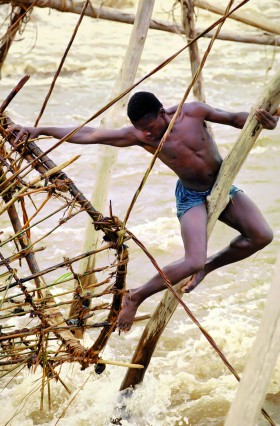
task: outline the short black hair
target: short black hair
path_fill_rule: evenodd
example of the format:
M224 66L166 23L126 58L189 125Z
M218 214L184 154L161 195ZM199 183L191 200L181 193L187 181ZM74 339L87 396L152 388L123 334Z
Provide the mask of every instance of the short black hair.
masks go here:
M160 109L163 106L153 93L142 91L134 94L130 99L128 103L127 110L127 114L130 120L133 122L137 121L145 116L145 115L150 114L157 116Z

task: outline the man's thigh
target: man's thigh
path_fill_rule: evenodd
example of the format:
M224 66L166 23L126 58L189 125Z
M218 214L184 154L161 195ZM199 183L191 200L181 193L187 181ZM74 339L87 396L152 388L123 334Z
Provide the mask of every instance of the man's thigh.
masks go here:
M220 214L219 220L225 223L231 227L239 231L243 236L248 238L252 237L261 233L266 233L271 230L268 224L260 211L254 202L245 194L241 191L238 191L230 201L224 211Z
M207 246L207 213L205 204L201 204L192 208L185 212L180 221L181 227L181 233L184 245L186 255L193 256L191 257L200 256L206 256Z

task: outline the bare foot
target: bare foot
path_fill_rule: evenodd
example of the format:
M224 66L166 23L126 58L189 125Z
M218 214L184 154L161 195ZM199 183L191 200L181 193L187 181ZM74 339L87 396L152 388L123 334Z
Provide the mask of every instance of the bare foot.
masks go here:
M199 283L204 279L207 274L206 273L204 270L202 270L192 276L192 277L185 286L182 287L182 291L186 293L188 293L195 289Z
M129 291L124 295L122 303L122 308L119 314L117 326L118 326L120 332L122 331L127 332L129 331L133 323L134 318L139 305L133 298L133 291Z

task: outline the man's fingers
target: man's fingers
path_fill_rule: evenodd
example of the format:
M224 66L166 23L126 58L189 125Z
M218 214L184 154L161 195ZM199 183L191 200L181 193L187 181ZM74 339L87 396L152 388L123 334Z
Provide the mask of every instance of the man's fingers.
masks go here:
M7 127L7 131L8 135L12 135L16 137L15 138L14 142L17 146L23 140L25 140L29 137L29 133L19 125L12 124Z
M256 111L256 117L258 121L262 124L264 128L269 129L273 129L276 127L277 121L278 121L276 117L273 117L270 113L265 110L261 109L260 109Z

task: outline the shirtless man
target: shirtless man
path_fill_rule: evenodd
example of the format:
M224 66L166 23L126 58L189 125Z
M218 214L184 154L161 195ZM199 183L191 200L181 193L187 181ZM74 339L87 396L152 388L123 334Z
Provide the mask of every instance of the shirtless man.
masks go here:
M209 272L228 264L244 259L263 248L272 241L273 233L257 207L241 190L233 186L230 191L230 198L234 198L234 204L230 201L218 219L241 233L226 248L207 259L207 223L206 198L209 194L216 178L222 162L217 146L208 132L205 121L213 122L242 128L248 116L247 112L232 113L213 108L204 103L192 102L184 105L159 155L160 160L176 173L179 178L176 188L177 215L180 222L185 254L183 258L167 266L163 270L173 284L193 275L192 279L187 285L184 291L189 292L195 288ZM131 97L127 110L128 116L133 126L125 127L119 130L96 129L89 127L84 127L66 141L78 144L103 144L117 147L140 146L153 155L177 108L164 109L161 103L151 92L138 92ZM138 306L148 297L166 288L163 279L157 274L145 284L127 293L123 302L123 307L118 320L118 326L121 331L127 331L131 328ZM71 128L43 127L38 128L13 126L10 131L19 130L18 140L26 130L33 139L41 135L52 136L60 139L70 132ZM263 110L257 110L256 119L268 130L276 127L278 118Z

